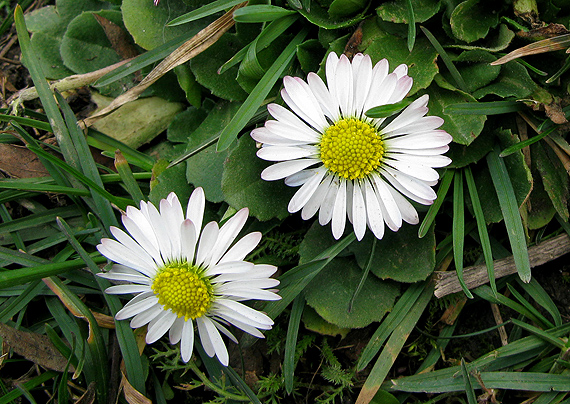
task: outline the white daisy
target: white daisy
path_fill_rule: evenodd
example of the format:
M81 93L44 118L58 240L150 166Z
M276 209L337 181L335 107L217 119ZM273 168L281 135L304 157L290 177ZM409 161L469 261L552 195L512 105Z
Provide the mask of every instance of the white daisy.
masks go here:
M172 193L160 202L160 211L150 203L141 202L140 209L128 207L122 219L124 226L130 234L112 226L111 231L116 240L104 238L97 247L100 253L116 263L109 272L99 275L110 280L124 282L105 290L110 294L137 294L116 315L117 321L133 317L130 324L133 329L148 324L146 342L150 344L158 340L168 331L171 345L179 342L182 359L186 362L191 359L194 342L194 328L196 324L202 346L209 356L216 356L225 367L229 361L228 353L220 332L236 342L235 338L225 326L231 324L256 337L263 338L263 334L258 330L270 330L273 322L267 315L244 305L241 301L250 299L267 300L279 300L279 296L271 290L280 282L269 277L278 269L271 265L257 265L242 260L259 244L262 235L258 232L249 233L231 246L249 217L247 208L240 210L221 227L215 222L207 223L201 232L205 202L203 188L197 188L191 195L185 215L176 194Z
M326 62L327 87L318 75L309 72L306 82L296 77L285 76L282 97L291 110L276 104L269 104L268 110L275 120L268 120L265 125L252 131L251 136L262 145L256 155L265 160L279 162L264 169L260 177L269 181L285 178L285 183L290 186L301 186L287 206L290 213L301 211L302 218L307 220L319 212L319 224L325 225L332 221L332 235L337 239L343 234L347 217L352 224L357 238L362 239L368 226L378 239L384 236L384 224L393 231L398 231L403 221L416 225L419 221L417 211L407 199L429 206L437 196L431 187L437 183L439 176L435 168L447 166L452 160L444 156L452 137L444 130L437 130L443 123L443 118L427 115L428 95L420 96L392 120L368 118L365 113L368 109L401 101L411 89L413 80L407 74L407 65L401 64L390 74L388 62L385 58L373 66L369 55L356 54L351 62L344 54L340 58L334 53L330 53Z

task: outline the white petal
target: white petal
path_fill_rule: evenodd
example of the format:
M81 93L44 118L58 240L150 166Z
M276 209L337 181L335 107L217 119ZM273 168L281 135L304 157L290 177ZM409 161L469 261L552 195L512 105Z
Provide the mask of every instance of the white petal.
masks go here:
M378 200L381 208L383 212L384 220L387 225L391 230L395 231L401 227L402 223L402 219L400 210L389 189L389 185L385 183L379 175L376 174L372 176Z
M305 169L313 165L321 162L320 159L312 158L303 159L280 162L272 165L263 170L261 174L261 178L267 181L278 180L287 177Z
M316 97L314 95L307 84L302 79L288 76L283 78L284 91L282 91L283 99L296 114L316 129L320 131L324 130L329 125Z
M302 209L315 192L318 186L324 177L328 170L322 166L319 170L313 171L313 176L307 181L304 184L295 194L290 201L288 205L288 211L292 213L296 212Z
M366 231L367 220L366 219L366 207L363 195L361 189L360 185L354 181L352 189L352 221L355 233L357 240L361 240L363 238Z
M444 123L443 119L437 116L426 116L419 118L415 121L399 128L399 129L391 131L382 130L382 134L385 139L395 136L406 134L411 134L424 132L433 130L438 128Z
M394 170L389 167L386 167L381 170L383 175L394 188L410 199L422 204L427 205L431 204L436 199L436 195L432 188L422 181L415 178Z
M262 324L273 325L273 320L265 314L260 312L245 305L241 303L226 299L219 299L215 301L215 305L218 305L226 308L233 312L238 314L251 321L255 323Z
M197 239L196 236L197 232L194 223L189 219L185 219L180 226L181 244L181 257L186 259L187 262L191 263L193 262L196 246Z
M285 184L291 187L296 187L300 186L304 184L317 173L320 168L308 169L304 170L294 174L285 178Z
M241 313L223 306L216 306L212 311L219 317L232 324L236 322L247 324L250 326L261 329L270 329L274 322L261 322L255 321L245 316ZM224 299L224 301L229 302L236 304L242 305L244 304L228 299Z
M367 222L369 227L377 239L382 239L384 232L384 220L381 208L376 194L371 183L367 180L365 180L364 185L364 194L366 206L367 214Z
M113 271L105 273L97 273L98 276L109 280L130 282L138 284L148 285L152 284L152 279L146 276L144 276L139 273L136 274L120 273Z
M434 130L427 132L410 134L397 137L393 137L385 140L385 143L388 150L391 150L393 147L398 148L414 150L415 149L434 148L446 145L451 142L452 138L448 133L443 130Z
M169 330L169 341L172 345L176 344L181 340L182 336L182 332L184 325L185 320L184 317L180 317L175 320L173 324ZM191 319L188 320L191 321Z
M389 157L393 158L400 161L409 163L411 162L418 165L435 168L444 167L451 163L451 159L445 156L438 155L428 156L417 155L413 154L406 153L404 154L390 154Z
M212 221L205 226L203 230L199 241L198 246L196 257L196 265L200 265L203 263L211 256L212 250L215 244L219 234L219 230L217 222Z
M317 150L313 147L294 147L274 146L269 147L263 147L257 151L257 156L262 159L268 161L282 161L298 159L306 157L314 156L318 156Z
M212 250L212 256L209 265L215 265L226 252L244 226L248 218L249 211L247 208L243 208L236 213L236 214L226 221L226 222L220 229L219 234L214 247Z
M228 286L227 290L223 291L223 295L230 297L237 297L242 298L248 300L254 299L261 300L265 300L269 301L280 300L279 295L269 291L262 289L254 288L236 287L231 283L222 286Z
M158 303L158 298L152 294L153 295L148 295L139 298L140 295L134 298L125 305L122 309L118 311L115 317L118 320L123 320L129 318L145 311L149 309L154 306L161 307Z
M203 189L199 187L194 190L189 199L186 212L186 218L192 221L195 227L196 233L196 241L199 237L202 226L205 204L205 197Z
M333 216L334 209L336 198L337 193L339 192L340 184L340 178L334 178L330 185L326 194L322 201L319 211L319 223L324 226L330 222Z
M284 107L277 104L269 104L267 108L269 112L277 121L267 121L265 127L272 132L288 139L297 140L303 140L309 143L313 142L317 142L320 136L319 133L302 121L299 117L289 110Z
M203 348L210 357L217 356L221 364L225 366L229 365L229 356L225 345L218 331L209 318L205 317L200 317L196 319Z
M122 244L112 239L102 239L100 244L97 247L100 253L109 259L115 262L132 268L150 277L154 276L156 270L156 266L153 260L151 261L146 261L140 257L134 252Z
M146 252L144 248L142 247L134 240L122 230L111 225L110 230L112 234L115 238L118 241L130 250L137 256L142 259L146 262L153 262L154 260L152 256Z
M399 78L395 88L388 102L390 104L402 101L404 99L411 89L413 84L413 79L408 76L404 76Z
M128 213L121 218L124 226L129 233L142 248L153 257L158 266L164 265L160 252L154 231L145 216L138 210L128 206L127 211ZM137 220L134 219L135 216Z
M411 124L421 120L422 117L428 112L428 108L424 106L420 106L416 103L417 99L415 102L411 104L405 109L391 122L384 128L383 127L382 132L387 134L389 133L398 131L398 130L408 126Z
M231 340L235 343L237 344L238 342L237 338L225 327L219 323L216 319L209 317L212 322L212 323L221 333L225 335Z
M336 196L334 204L332 220L332 232L335 239L339 239L343 234L346 222L346 218L347 214L346 209L346 180L340 180L340 184Z
M397 191L390 186L387 186L394 199L398 207L402 217L404 221L410 224L419 224L419 219L417 211L409 201Z
M180 236L179 229L184 217L181 205L175 193L171 193L168 200L161 200L160 205L160 211L163 222L170 230L171 254L174 259L179 259L181 256L181 251Z
M183 326L182 331L180 347L182 360L187 363L191 358L193 350L194 340L194 335L193 320L189 319L185 321Z
M260 241L262 236L260 232L253 232L246 235L239 240L228 250L224 256L220 259L219 264L234 261L241 261L257 246Z
M108 294L133 294L138 293L147 292L151 290L149 285L139 284L125 284L123 285L117 285L108 287L105 291Z
M336 69L333 83L332 84L334 91L330 91L337 99L343 116L351 116L353 109L353 91L354 93L353 82L352 65L348 58L343 53L339 59ZM329 89L331 89L331 83L329 83Z
M307 77L307 81L310 88L313 93L319 102L323 111L328 118L332 121L336 121L340 119L340 113L339 106L337 100L333 97L328 89L322 80L316 73L310 72Z
M360 57L358 56L363 54L357 54L354 58L352 64L354 80L354 95L353 112L355 116L362 118L364 105L368 97L368 93L371 86L373 73L372 62L368 55Z
M171 238L170 231L156 207L149 202L147 205L147 211L148 217L155 232L159 245L160 251L164 261L170 261L172 258L172 248L170 238Z
M324 179L317 187L315 191L311 197L308 201L304 206L301 213L301 217L305 220L307 220L314 216L319 209L323 201L327 194L329 188L334 177L333 175L326 175Z
M253 139L257 142L261 143L265 145L287 146L304 145L308 143L306 139L300 140L294 140L280 136L269 130L265 127L260 127L253 130L250 134Z
M177 318L176 314L172 313L170 310L166 310L160 314L149 323L146 338L146 343L150 344L156 341L162 337L169 329Z
M369 92L368 97L363 107L364 112L371 108L378 106L384 105L388 103L393 93L397 83L397 79L396 75L392 73L387 75L382 81L372 79L371 87Z
M136 315L131 319L130 323L130 327L134 329L141 327L147 324L155 318L165 310L161 305L158 304Z
M436 181L439 179L439 175L436 170L430 167L427 167L419 162L417 164L412 161L403 161L399 159L393 160L385 159L384 164L393 168L393 169L411 176L423 181Z

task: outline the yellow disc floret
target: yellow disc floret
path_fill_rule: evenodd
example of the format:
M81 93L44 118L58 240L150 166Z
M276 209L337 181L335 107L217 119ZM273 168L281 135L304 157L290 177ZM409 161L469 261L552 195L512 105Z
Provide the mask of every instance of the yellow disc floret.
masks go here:
M213 288L209 279L203 275L203 270L187 263L178 263L174 262L167 265L159 270L153 281L151 288L157 296L161 305L166 309L170 309L180 317L184 316L185 320L198 318L204 315L209 309L213 299Z
M320 143L320 157L327 169L344 178L351 180L364 178L379 166L384 154L384 149L381 137L373 126L366 122L353 118L344 118L327 128L322 137Z

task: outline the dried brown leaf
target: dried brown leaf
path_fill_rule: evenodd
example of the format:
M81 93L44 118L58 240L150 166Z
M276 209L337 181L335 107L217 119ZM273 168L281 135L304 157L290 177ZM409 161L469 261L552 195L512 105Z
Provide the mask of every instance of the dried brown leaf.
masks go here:
M13 178L26 178L47 177L49 174L35 153L22 146L7 144L0 144L0 171L4 172Z
M121 384L126 401L130 404L152 404L152 401L146 397L131 385L126 377L123 372Z
M566 49L570 47L570 34L566 34L535 42L515 50L491 63L491 65L500 65L521 57L553 51Z
M109 20L97 14L93 14L98 23L100 24L110 42L112 47L122 59L127 59L135 57L139 54L126 31L116 24Z
M68 361L55 347L48 337L44 335L18 330L5 324L0 323L0 333L5 343L13 349L17 353L27 359L45 368L60 372L64 372ZM70 365L68 369L69 372L74 372L74 368Z
M96 396L95 385L96 387L96 382L92 381L89 385L87 389L83 395L77 399L74 404L90 404L94 403Z

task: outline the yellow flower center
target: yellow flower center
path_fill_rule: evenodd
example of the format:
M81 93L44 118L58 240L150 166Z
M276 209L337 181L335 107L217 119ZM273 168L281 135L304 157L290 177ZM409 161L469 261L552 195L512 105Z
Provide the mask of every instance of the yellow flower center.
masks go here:
M151 288L157 296L161 305L166 309L170 309L179 317L184 316L185 320L198 318L204 315L209 309L213 299L213 288L209 279L203 275L203 270L188 263L184 263L174 262L167 265L159 270L153 281Z
M364 178L379 166L384 154L384 149L381 137L373 126L366 122L353 118L344 118L327 128L322 137L320 143L320 157L326 168L344 178L351 180Z

